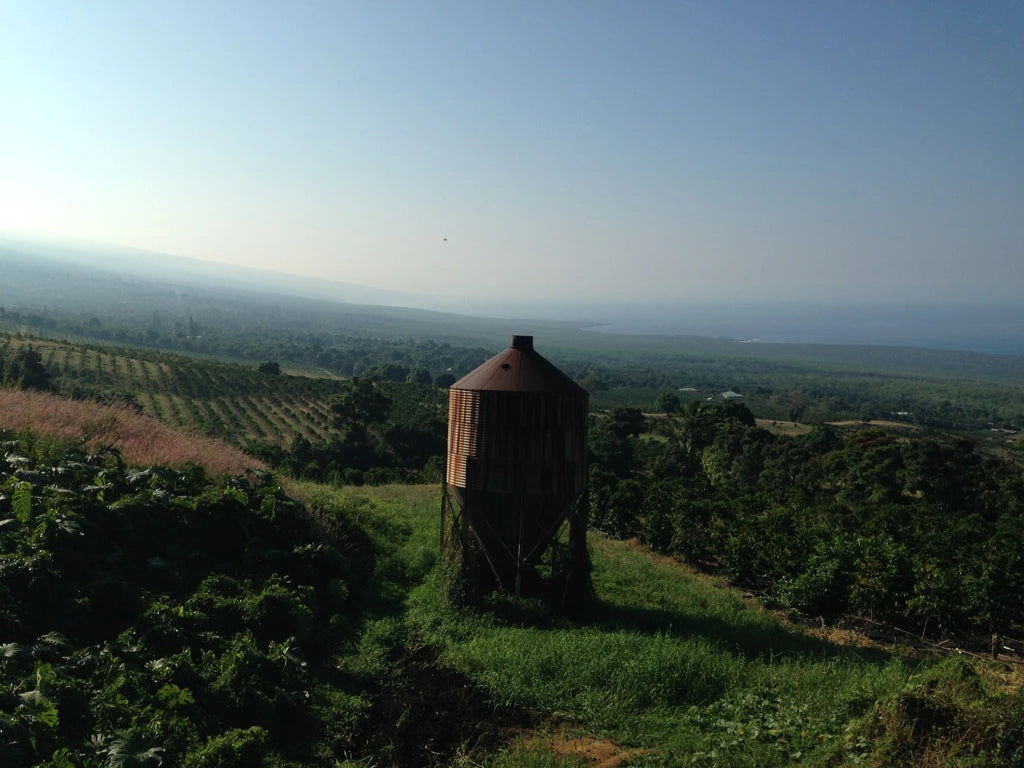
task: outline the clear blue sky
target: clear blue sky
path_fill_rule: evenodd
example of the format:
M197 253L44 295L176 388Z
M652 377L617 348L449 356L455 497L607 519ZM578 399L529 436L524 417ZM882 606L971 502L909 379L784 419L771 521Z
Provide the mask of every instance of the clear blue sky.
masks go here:
M0 232L77 238L421 293L473 293L475 297L655 300L780 299L1020 300L1024 293L1024 2L1004 2L463 2L67 2L0 0Z

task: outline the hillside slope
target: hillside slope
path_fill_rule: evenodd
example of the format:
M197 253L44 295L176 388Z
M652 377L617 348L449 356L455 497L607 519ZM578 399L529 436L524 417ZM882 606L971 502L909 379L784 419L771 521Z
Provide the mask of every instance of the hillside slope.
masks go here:
M88 455L49 441L6 434L0 480L0 763L33 766L263 765L514 766L588 765L587 755L601 754L606 766L981 765L1010 768L1019 764L1024 704L1020 681L999 664L918 656L903 649L838 644L788 625L741 595L633 544L591 535L596 598L580 619L568 620L540 602L492 598L481 608L456 607L445 601L444 570L438 556L439 490L427 485L345 489L295 482L300 507L265 475L210 483L201 471L127 467L119 456L103 451Z
M330 438L330 413L325 399L341 390L334 378L322 377L262 374L253 366L124 347L96 347L51 340L10 338L9 343L14 351L31 346L37 350L61 393L78 399L90 398L112 403L122 402L172 427L227 438L238 446L251 439L286 445L298 435L315 442Z
M129 463L143 466L157 464L181 469L191 465L201 466L215 478L241 474L250 469L267 469L264 463L219 440L178 431L150 416L142 414L127 406L106 405L92 401L72 400L44 392L0 388L0 428L19 433L30 433L35 439L78 446L93 453L114 449Z
M608 765L666 766L935 765L968 757L989 766L1016 765L1017 714L1024 713L1024 693L1006 694L1020 685L1021 675L1007 676L1002 665L920 656L899 648L868 648L862 643L838 644L785 623L732 589L725 588L630 543L591 535L596 600L586 619L570 621L537 602L494 600L485 611L453 608L443 599L443 578L436 554L438 491L423 485L340 490L306 484L300 490L312 507L358 509L384 556L377 577L391 586L378 618L368 623L359 654L342 665L374 664L383 673L389 659L405 659L411 648L438 648L440 662L472 680L490 700L490 734L497 720L514 740L483 761L486 765L519 766L555 765L552 755L575 755L604 754ZM384 708L378 727L404 741L405 765L423 764L432 743L402 724L419 711L414 691L392 690L398 701ZM430 715L445 723L445 711Z

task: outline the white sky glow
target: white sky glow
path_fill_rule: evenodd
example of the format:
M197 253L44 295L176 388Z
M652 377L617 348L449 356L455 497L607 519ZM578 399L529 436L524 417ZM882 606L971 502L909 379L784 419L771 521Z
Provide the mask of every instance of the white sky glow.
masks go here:
M0 0L0 233L77 238L418 293L577 300L792 300L801 298L1019 301L1024 287L1024 6L1019 3L816 3L264 2L88 3Z

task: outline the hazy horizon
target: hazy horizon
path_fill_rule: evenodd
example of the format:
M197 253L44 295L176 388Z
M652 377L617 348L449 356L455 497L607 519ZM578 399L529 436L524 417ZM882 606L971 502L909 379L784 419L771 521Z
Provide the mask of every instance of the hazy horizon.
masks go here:
M1020 302L1024 289L1024 6L1014 2L869 4L473 3L143 4L10 1L3 6L0 28L0 102L13 118L0 124L0 234L78 239L432 297L471 296L481 303L554 302Z
M281 297L295 297L343 304L415 309L475 318L508 319L510 332L523 330L523 321L569 322L584 330L619 335L701 336L756 343L875 344L922 347L1024 356L1024 340L1019 331L1024 325L1024 304L929 302L725 301L721 300L653 302L562 300L484 301L472 296L439 296L394 293L369 287L302 278L165 254L140 254L160 257L141 261L138 251L15 239L0 236L0 264L51 264L43 274L51 282L62 265L154 281L171 286L197 285L212 295L234 296L239 292ZM0 282L0 304L18 305L18 295ZM34 303L59 306L60 298L37 295ZM70 271L53 285L66 286L77 279Z

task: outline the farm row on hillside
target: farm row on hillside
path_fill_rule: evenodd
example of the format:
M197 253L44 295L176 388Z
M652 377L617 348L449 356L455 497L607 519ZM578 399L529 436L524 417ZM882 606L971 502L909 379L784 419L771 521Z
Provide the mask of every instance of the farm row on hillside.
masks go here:
M31 386L79 401L90 401L130 408L178 430L221 438L291 476L342 483L416 481L437 476L445 439L443 391L430 383L429 375L419 379L407 371L408 384L386 379L390 369L374 370L374 381L281 374L279 364L268 361L258 367L140 350L78 346L58 341L14 338L0 344L0 380L4 379L2 359L30 359L38 380L7 382L13 386ZM364 408L366 394L379 403L372 414Z
M298 435L313 442L326 441L331 437L331 415L326 399L339 391L337 380L304 376L267 375L252 366L139 350L82 346L39 339L28 341L15 338L9 341L13 350L30 345L40 354L58 393L75 398L126 403L170 425L222 437L241 445L252 439L286 446Z

